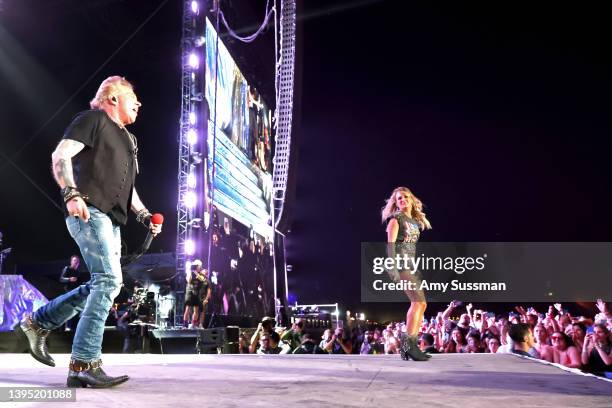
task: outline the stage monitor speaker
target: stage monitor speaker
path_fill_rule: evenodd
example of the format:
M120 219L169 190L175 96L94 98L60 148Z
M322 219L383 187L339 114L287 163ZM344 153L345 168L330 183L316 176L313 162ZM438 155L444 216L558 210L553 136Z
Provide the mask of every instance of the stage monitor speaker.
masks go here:
M199 353L204 354L218 353L220 350L224 353L233 354L238 353L238 345L240 328L233 326L229 326L225 328L218 328L199 330L198 335L197 348Z

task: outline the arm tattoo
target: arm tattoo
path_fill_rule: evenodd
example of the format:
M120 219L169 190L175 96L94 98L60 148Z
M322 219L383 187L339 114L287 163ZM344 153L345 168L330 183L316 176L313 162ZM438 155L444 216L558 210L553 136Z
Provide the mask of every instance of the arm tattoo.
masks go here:
M60 185L76 187L74 180L73 173L72 164L71 159L60 158L53 162L53 170L56 181Z
M55 179L59 186L62 187L69 186L76 187L72 165L72 158L82 150L85 146L83 143L68 139L63 139L57 147L52 156L52 171Z

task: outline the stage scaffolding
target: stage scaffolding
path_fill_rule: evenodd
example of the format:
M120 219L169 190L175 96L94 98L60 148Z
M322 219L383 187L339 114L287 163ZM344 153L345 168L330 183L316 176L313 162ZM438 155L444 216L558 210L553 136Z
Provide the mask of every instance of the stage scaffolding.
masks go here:
M202 249L201 243L211 220L211 209L214 204L214 195L209 196L207 191L214 191L214 178L207 174L207 130L208 115L216 113L216 107L208 107L205 98L205 55L203 51L206 16L216 23L216 30L219 34L219 22L225 2L183 0L181 55L182 74L181 81L181 112L178 141L178 146L176 272L174 286L176 291L175 326L182 325L182 309L184 304L185 276L191 260L205 257L209 251ZM275 74L276 106L274 115L275 145L273 164L273 189L271 213L274 249L274 293L277 316L281 305L287 307L288 294L284 244L284 237L275 229L283 216L289 169L292 125L296 31L296 0L275 0L270 11L274 16L276 70ZM251 42L259 32L247 38L239 38L229 29L228 34L241 41ZM280 16L277 16L277 4L280 4Z

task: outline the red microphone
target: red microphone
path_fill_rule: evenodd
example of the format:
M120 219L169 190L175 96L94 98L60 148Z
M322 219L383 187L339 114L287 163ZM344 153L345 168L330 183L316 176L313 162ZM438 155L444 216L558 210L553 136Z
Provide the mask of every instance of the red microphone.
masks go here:
M163 215L159 213L156 213L152 215L150 219L150 223L154 224L159 225L163 224L164 220L164 216Z
M142 253L146 252L150 246L151 243L154 237L154 236L150 229L143 244L141 249ZM162 214L156 213L150 217L150 223L153 224L159 225L163 224L164 218Z

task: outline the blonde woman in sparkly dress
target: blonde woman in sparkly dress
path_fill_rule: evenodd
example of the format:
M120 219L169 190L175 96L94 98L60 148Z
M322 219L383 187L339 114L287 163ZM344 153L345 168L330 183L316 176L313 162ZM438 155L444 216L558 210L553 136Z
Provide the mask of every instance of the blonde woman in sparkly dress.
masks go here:
M382 219L387 225L388 257L394 257L398 255L406 255L411 258L416 255L416 244L422 230L431 229L431 224L422 211L422 203L407 187L396 187L382 210ZM423 319L427 304L422 290L405 290L411 303L406 316L406 333L402 338L400 352L402 359L406 360L410 358L416 361L426 361L430 356L419 349L418 345L418 332ZM418 274L413 273L409 270L393 270L388 273L394 281L404 280L419 283Z

